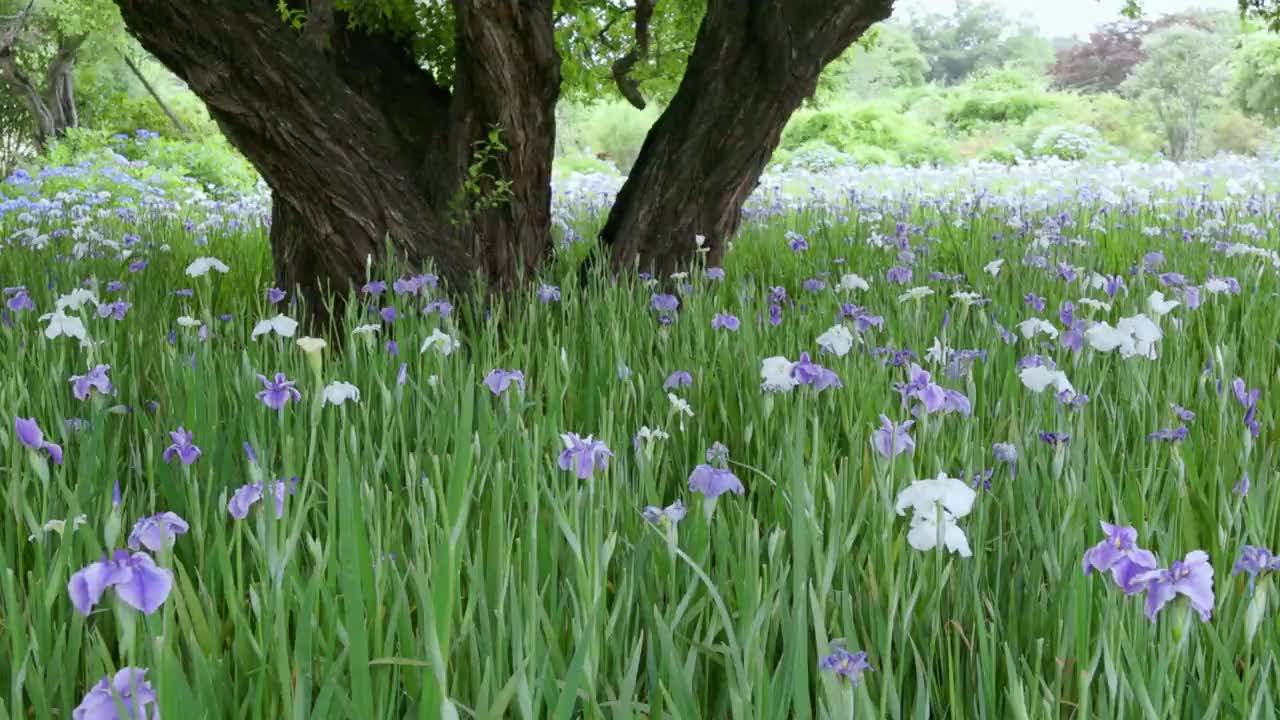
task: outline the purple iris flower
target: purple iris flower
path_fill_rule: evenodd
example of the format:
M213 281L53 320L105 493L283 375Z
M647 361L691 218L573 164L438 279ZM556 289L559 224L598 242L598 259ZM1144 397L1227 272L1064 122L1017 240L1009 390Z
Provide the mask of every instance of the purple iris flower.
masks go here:
M812 362L808 353L804 352L793 366L791 370L791 376L803 385L811 385L817 392L830 388L841 388L843 384L837 375L832 371Z
M912 278L912 269L906 266L898 265L890 268L886 274L886 280L891 283L904 284L911 282Z
M442 318L449 318L455 308L452 304L444 300L436 300L427 304L423 310L424 315L430 315L437 312Z
M1196 415L1194 412L1176 404L1171 404L1171 408L1176 416L1185 422L1190 422L1195 420Z
M575 433L563 433L561 437L566 447L559 456L559 466L562 470L573 471L581 481L590 478L595 471L607 470L609 458L613 457L613 453L602 441L596 440L591 436L584 438Z
M167 546L172 546L176 541L177 536L188 532L189 526L185 520L173 512L164 512L153 516L140 519L135 525L130 534L127 543L129 548L136 551L143 547L153 552L158 552Z
M1181 286L1187 283L1185 276L1180 273L1174 272L1166 272L1158 275L1157 279L1162 286Z
M183 466L188 466L194 463L201 455L201 449L193 444L193 434L180 425L176 430L169 433L172 443L165 450L162 455L163 462L170 463L176 455Z
M738 318L731 314L717 313L713 318L711 325L713 330L722 330L737 331L740 327L740 322Z
M493 369L485 378L483 382L495 397L506 392L513 383L518 386L520 392L525 392L525 378L523 372L519 370Z
M362 287L362 293L367 296L377 297L383 294L387 288L386 282L378 280L367 283Z
M681 500L676 500L674 503L664 508L657 506L646 506L642 512L642 517L647 521L654 524L661 524L665 522L675 525L679 523L687 514L687 508Z
M132 262L128 267L128 272L135 273L142 271L148 264L147 260L143 259Z
M1128 290L1126 282L1122 275L1112 275L1106 277L1104 283L1104 291L1107 295L1109 299L1114 299L1118 292L1122 290L1128 295Z
M1158 250L1146 253L1142 259L1142 264L1148 272L1155 272L1161 266L1165 264L1166 260L1164 253Z
M679 300L675 295L667 294L653 294L651 297L650 306L652 310L664 313L672 313L678 310L679 304Z
M1144 584L1147 597L1144 614L1154 623L1158 613L1179 594L1186 597L1203 622L1209 622L1215 603L1212 577L1214 573L1207 553L1198 549L1187 554L1183 560L1173 562L1169 568L1149 571L1137 576L1133 581Z
M895 424L886 415L880 414L881 427L873 432L872 437L873 446L883 457L891 459L902 453L910 453L914 451L915 445L913 438L909 435L909 431L914 424L914 420L908 420L900 424Z
M857 304L841 304L840 317L854 321L859 332L864 332L873 327L879 328L883 327L884 321L883 316L872 315Z
M1246 545L1241 549L1241 553L1233 568L1232 574L1247 573L1251 580L1258 575L1273 572L1280 570L1280 557L1276 556L1266 548Z
M283 373L276 373L273 379L269 379L265 376L260 374L256 377L262 382L264 389L256 394L256 397L272 410L281 410L290 399L297 401L301 399L301 393L296 388L295 382L288 380Z
M1256 406L1258 400L1260 395L1260 388L1248 389L1245 382L1242 378L1236 378L1231 384L1232 391L1239 403L1247 410L1251 409Z
M1140 575L1157 567L1157 561L1153 553L1137 546L1137 529L1102 522L1101 526L1106 538L1086 551L1083 557L1082 567L1085 575L1089 575L1093 571L1110 572L1117 585L1127 594L1131 595L1143 590L1144 585L1136 580Z
M836 648L833 653L821 658L818 665L820 670L833 672L853 686L857 685L861 680L863 673L873 670L867 659L867 653L863 651L853 653L841 648Z
M1045 298L1029 291L1024 297L1024 304L1031 307L1037 312L1043 312L1045 308Z
M392 287L394 292L399 295L414 295L418 294L425 288L429 287L434 288L438 283L438 277L428 274L423 274L399 279L393 282Z
M60 445L45 441L43 434L34 419L28 418L15 417L15 431L20 442L27 447L38 452L43 451L47 453L55 464L62 465L63 453Z
M99 318L110 318L117 321L124 320L127 313L132 307L131 303L123 301L114 301L114 302L99 304L97 307L97 314Z
M769 321L772 326L777 327L783 322L782 306L776 303L770 305L769 312Z
M1189 310L1194 310L1202 305L1202 297L1200 287L1192 285L1187 285L1180 288L1182 300L1185 306Z
M157 703L157 694L145 678L146 668L125 667L112 676L105 676L96 683L73 711L72 720L157 720L161 717L158 707L147 709ZM119 714L118 708L124 710L124 716Z
M730 454L729 449L722 443L716 440L707 450L705 454L706 462L722 467L727 466Z
M1070 435L1066 433L1048 432L1043 431L1038 434L1041 441L1056 448L1069 444L1070 440Z
M669 375L666 379L663 385L663 390L669 390L680 387L693 385L693 377L688 371L678 370Z
M104 395L112 395L113 387L107 374L110 369L109 365L98 364L84 375L71 376L70 381L73 386L73 396L82 401L89 398L94 390Z
M187 288L183 288L181 289L177 289L173 291L173 294L177 296L190 298L194 296L194 290Z
M909 371L909 381L905 384L895 384L895 389L900 392L904 406L908 404L910 399L914 398L920 401L926 412L935 412L943 409L947 402L946 389L932 382L931 374L915 363L911 363Z
M1247 470L1243 474L1241 480L1239 480L1233 488L1234 493L1239 496L1243 496L1248 493L1251 485L1250 476Z
M35 310L36 306L25 288L19 287L14 289L15 291L9 298L6 304L11 311L17 312L27 310Z
M787 302L788 298L788 294L784 286L774 286L769 288L769 301L773 304L783 304Z
M791 233L787 234L791 236L788 244L792 251L797 253L806 251L809 249L809 245L807 241L804 237Z
M106 291L114 293L124 291L127 287L122 281L109 281L105 287Z
M726 492L730 492L741 495L745 493L745 489L741 482L732 471L727 468L718 468L708 464L698 464L688 478L688 490L699 493L709 499L715 499Z
M271 287L266 292L266 297L268 304L275 305L286 299L287 293L283 290L275 287Z
M107 588L114 587L118 597L128 605L148 615L154 613L168 597L172 588L173 576L170 570L157 566L150 556L142 552L130 553L124 550L116 550L111 557L106 556L76 572L68 582L68 592L73 604L80 613L87 616L99 601Z
M393 323L397 318L397 312L395 306L389 306L381 309L379 312L381 319L386 323Z
M237 489L228 503L228 510L233 519L240 520L244 519L253 505L263 499L264 489L270 492L275 502L275 515L276 519L283 517L286 495L295 493L298 481L298 477L293 477L287 485L282 479L269 483L262 482L246 484Z
M1151 433L1147 437L1148 440L1161 440L1174 443L1180 442L1186 438L1189 432L1188 428L1184 425L1180 425L1176 428L1167 428Z
M537 296L540 302L545 303L559 302L561 299L561 291L558 287L544 284L539 287L537 292Z
M722 281L725 277L725 272L722 268L714 267L706 269L706 276L709 280L716 281Z
M819 292L825 289L826 283L822 280L815 278L811 278L806 280L802 283L802 287L805 291L812 292Z

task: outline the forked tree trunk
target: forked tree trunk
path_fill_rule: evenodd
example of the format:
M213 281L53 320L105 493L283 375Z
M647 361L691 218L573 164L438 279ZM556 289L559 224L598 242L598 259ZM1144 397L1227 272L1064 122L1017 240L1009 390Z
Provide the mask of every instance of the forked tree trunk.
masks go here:
M717 264L739 224L742 208L777 145L786 122L803 100L813 94L821 71L871 25L889 16L893 0L788 0L710 0L686 72L673 99L649 133L600 235L617 266L667 273L682 267L696 254L695 235L704 235L709 249L708 263Z
M38 150L44 151L50 141L63 136L68 129L78 127L79 121L74 92L74 66L77 55L87 36L83 34L63 39L53 59L46 70L44 91L19 68L13 53L13 46L16 41L16 31L0 40L0 75L26 107L33 122L33 141Z
M382 261L388 247L415 268L430 261L455 291L464 289L477 270L505 281L533 268L549 246L550 170L554 140L554 108L559 86L559 59L555 49L550 0L456 0L457 53L468 61L457 71L452 94L413 60L409 39L348 28L347 18L326 2L311 2L306 26L299 32L283 23L274 3L255 0L175 3L170 0L117 0L125 22L140 44L189 84L234 145L253 163L273 191L273 219L270 237L277 281L282 288L301 287L314 316L323 316L322 290L334 290L339 305L346 290L365 282L368 263ZM510 197L491 209L477 209L477 203L496 189L486 182L479 196L459 194L476 145L496 125L508 150L498 153L482 175L510 179Z

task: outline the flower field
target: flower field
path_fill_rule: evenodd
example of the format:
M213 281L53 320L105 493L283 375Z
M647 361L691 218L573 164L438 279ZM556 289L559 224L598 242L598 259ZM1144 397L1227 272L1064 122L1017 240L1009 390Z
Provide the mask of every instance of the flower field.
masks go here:
M766 177L723 264L668 278L599 275L583 288L576 269L617 178L575 176L560 183L554 210L564 249L545 277L499 306L446 295L428 269L376 268L346 307L341 337L308 338L294 293L271 285L266 196L219 197L195 187L149 184L145 167L54 168L0 183L0 420L0 718L788 718L1268 718L1280 715L1280 589L1280 497L1275 454L1279 325L1276 164L1222 158L1197 164L975 166L946 170L848 170Z

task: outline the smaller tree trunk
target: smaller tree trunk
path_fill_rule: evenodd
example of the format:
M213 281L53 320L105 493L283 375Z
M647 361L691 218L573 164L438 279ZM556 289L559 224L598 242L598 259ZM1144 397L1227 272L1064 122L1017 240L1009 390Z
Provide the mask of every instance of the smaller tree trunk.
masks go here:
M189 136L189 131L183 122L170 108L133 60L125 52L120 51L120 55L131 72L160 108L181 136L185 138Z
M668 274L688 263L696 255L695 235L704 235L710 264L717 264L739 225L743 206L775 149L788 118L815 89L821 71L872 24L889 16L893 0L793 0L783 3L766 0L710 0L685 75L670 104L648 134L630 174L618 196L600 236L617 266Z

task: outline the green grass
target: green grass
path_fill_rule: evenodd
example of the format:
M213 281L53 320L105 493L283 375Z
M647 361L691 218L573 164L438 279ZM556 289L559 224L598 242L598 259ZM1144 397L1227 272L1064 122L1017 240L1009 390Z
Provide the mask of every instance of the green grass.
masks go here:
M1275 477L1276 273L1258 259L1182 243L1163 205L1138 206L1136 216L1109 215L1104 233L1085 230L1093 207L1068 206L1090 246L1050 248L1052 260L1122 274L1148 250L1163 248L1170 268L1201 284L1210 272L1238 277L1245 290L1166 317L1158 362L1001 341L988 314L1009 328L1032 314L1021 302L1027 291L1046 296L1054 323L1061 300L1104 296L1019 263L1030 238L1015 241L1004 210L956 223L958 212L915 207L910 222L942 222L912 239L919 255L913 284L884 281L896 254L864 242L875 230L892 236L899 203L885 201L878 223L803 211L751 225L737 241L720 284L694 273L676 324L661 329L647 306L651 291L635 280L576 287L568 264L550 270L564 300L546 305L521 295L488 316L463 308L441 326L463 342L454 356L416 352L441 318L412 311L428 300L384 299L402 312L377 340L329 343L319 377L290 339L248 337L255 321L276 314L262 296L271 279L262 230L218 233L199 248L176 221L98 222L105 238L131 231L173 248L136 275L114 254L68 261L72 238L52 238L46 250L0 247L0 285L26 284L42 313L82 278L128 281L126 321L85 319L97 346L89 353L67 339L45 340L31 311L0 327L0 409L36 420L67 455L41 479L9 427L0 433L0 719L67 717L97 679L123 665L147 667L165 717L326 718L1268 718L1278 714L1274 598L1252 640L1246 637L1247 583L1229 571L1242 545L1280 542L1280 492ZM987 350L968 378L934 380L969 394L973 417L933 415L915 425L916 452L886 463L868 441L880 414L906 419L893 385L906 375L867 352L818 357L815 339L851 300L886 318L866 344L925 351L937 335L953 348ZM1154 623L1104 577L1081 574L1081 554L1100 539L1099 519L1133 525L1163 564L1204 548L1216 568L1214 618L1177 636L1177 606ZM111 590L87 619L75 611L65 589L72 573L123 542L136 519L166 510L181 514L192 529L157 560L176 574L173 595L149 618L118 604ZM972 558L913 551L892 500L912 479L998 468L963 526L975 551ZM844 380L843 389L765 397L759 387L760 360L807 350ZM684 485L712 442L724 442L748 494L722 497L710 522ZM1090 402L1072 412L1020 385L1014 365L1025 353L1051 354ZM563 431L596 435L616 452L608 470L582 482L556 465ZM230 518L226 501L245 482L300 477L279 521L259 503L244 521ZM834 641L868 652L874 670L855 688L816 668ZM1216 385L1239 376L1261 388L1262 437L1247 444L1240 406ZM117 397L84 403L73 398L67 377L109 363ZM278 414L259 403L257 373L296 379L304 397ZM801 281L823 271L861 273L873 287L855 296L801 290ZM169 429L188 427L204 456L188 469L161 461ZM680 498L691 506L673 545L640 511ZM1141 312L1156 277L1140 274L1102 320ZM661 383L675 369L693 373L694 386L676 391L697 413L680 426ZM528 391L495 398L480 382L493 367L523 370ZM1145 435L1173 424L1174 401L1199 414L1176 450ZM967 283L928 282L938 293L917 305L896 298L934 270L965 274ZM354 382L363 400L338 408L316 404L324 382ZM770 286L785 285L794 301L777 328L763 321ZM181 271L199 254L223 258L232 273L189 279ZM648 459L633 452L631 438L642 425L669 431ZM952 290L975 289L994 303L964 312L948 300ZM993 441L1018 445L1017 478L991 458ZM28 540L47 521L84 515L85 526ZM782 234L789 229L808 233L812 249L793 255ZM740 316L739 333L712 332L715 312ZM173 323L180 314L208 321L211 340ZM1060 455L1037 439L1041 430L1072 434ZM379 321L352 302L347 326ZM997 255L1008 259L997 279L981 271ZM1247 469L1253 488L1242 498L1231 490ZM124 505L113 511L110 491L119 479ZM0 217L0 237L25 226ZM1165 239L1143 236L1141 226L1164 227ZM260 466L248 463L241 443L255 447ZM63 428L75 416L87 422L78 433Z

